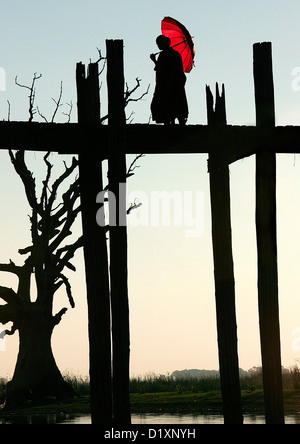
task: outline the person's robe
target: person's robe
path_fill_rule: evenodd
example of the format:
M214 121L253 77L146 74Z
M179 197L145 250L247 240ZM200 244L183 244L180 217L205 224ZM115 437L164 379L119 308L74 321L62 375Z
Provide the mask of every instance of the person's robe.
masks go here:
M186 77L183 70L182 59L180 54L175 49L169 48L162 51L159 56L156 65L156 85L153 98L151 105L152 119L158 123L166 123L173 122L176 118L181 121L188 118L188 107L185 90Z

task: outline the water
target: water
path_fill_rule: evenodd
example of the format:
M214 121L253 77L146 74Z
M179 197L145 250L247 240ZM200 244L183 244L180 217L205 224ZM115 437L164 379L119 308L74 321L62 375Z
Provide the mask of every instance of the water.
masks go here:
M139 415L135 414L132 417L132 424L138 424L142 425L155 424L185 425L192 424L223 424L223 419L222 415L195 415L163 414L143 414ZM91 424L91 420L90 415L46 414L48 415L32 415L22 416L14 415L8 418L0 418L0 424ZM264 415L259 415L249 414L244 416L244 424L265 424L265 420ZM285 424L300 424L300 412L295 414L289 414L285 415Z

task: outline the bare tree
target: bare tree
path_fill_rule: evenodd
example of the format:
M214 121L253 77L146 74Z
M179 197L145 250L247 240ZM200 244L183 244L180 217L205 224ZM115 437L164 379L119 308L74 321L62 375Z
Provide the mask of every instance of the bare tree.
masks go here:
M17 291L6 287L0 287L0 298L6 303L0 306L0 323L5 324L12 321L12 329L4 332L9 335L18 330L20 341L19 352L15 371L12 379L7 385L7 405L14 405L29 399L36 400L50 395L59 397L70 396L73 392L64 381L55 362L51 347L51 338L54 327L59 324L67 308L63 307L57 313L53 313L53 299L56 292L61 286L65 287L71 307L75 306L69 281L63 271L67 268L75 271L75 268L70 261L78 248L82 247L82 237L69 244L65 243L66 238L70 235L72 226L80 211L78 178L76 178L62 195L61 201L58 205L56 199L61 186L72 175L78 163L74 157L69 166L65 165L65 171L51 184L52 165L49 161L49 152L44 157L44 162L46 166L46 175L39 198L37 197L35 180L32 173L26 166L24 151L10 152L10 157L16 171L23 183L27 199L31 209L30 221L31 225L31 245L19 250L20 255L26 256L24 263L20 266L11 261L6 264L0 264L0 270L14 274L18 279L18 286ZM31 277L34 273L37 292L36 300L32 302Z
M20 341L17 362L12 380L7 384L6 403L10 407L28 400L38 400L49 395L60 397L74 395L73 390L63 379L54 359L51 346L51 338L54 327L59 324L67 308L63 306L57 313L53 313L53 298L60 287L65 286L71 308L75 306L70 283L63 270L68 269L75 271L75 267L70 262L78 248L82 247L82 237L68 244L66 240L72 233L72 226L80 211L80 197L79 182L75 174L78 164L77 158L73 157L70 165L66 165L62 174L52 180L53 166L49 160L50 152L46 153L43 158L46 171L39 196L37 195L35 178L27 166L24 151L20 150L15 152L10 150L9 155L15 170L23 184L27 200L31 209L30 221L31 237L31 244L19 250L20 255L26 257L22 265L17 265L11 261L0 264L0 271L8 272L18 276L18 290L0 286L0 297L5 303L0 306L0 323L5 324L12 322L12 330L5 330L4 334L11 335L18 331ZM30 87L18 83L16 77L16 84L29 90L29 123L37 112L47 121L45 117L34 107L35 91L35 83L41 76L35 74ZM58 100L54 100L55 107L51 120L52 122L61 104L62 86ZM34 301L32 297L31 278L34 274L37 295ZM67 117L70 119L71 106ZM70 186L65 185L69 178Z
M16 291L10 288L0 286L0 298L5 304L0 306L0 323L5 324L12 322L12 330L5 330L3 334L12 335L18 330L20 340L17 362L12 380L7 384L6 395L6 403L8 407L22 404L27 400L40 401L50 395L59 398L74 396L72 388L65 382L56 364L51 347L51 339L54 328L59 324L68 308L62 307L57 313L53 313L53 300L57 290L64 285L71 308L75 306L70 283L64 272L65 268L75 271L74 265L70 262L78 249L83 246L83 236L67 245L66 240L72 233L72 227L81 209L79 179L74 176L78 166L78 160L74 157L69 165L65 165L64 173L52 180L53 166L49 160L50 152L46 153L43 158L46 171L39 196L37 195L35 177L27 167L24 150L9 151L9 155L15 170L23 184L27 200L31 209L30 221L31 237L31 244L19 250L20 255L26 257L22 265L17 265L11 261L0 264L0 271L11 273L18 277L18 286ZM29 123L32 119L37 112L44 121L49 121L34 104L35 96L35 83L42 76L34 74L31 86L22 85L15 79L18 86L29 89ZM50 122L53 122L58 110L62 105L62 84L58 99L54 100L55 108ZM128 168L127 177L132 176L137 166L136 162L143 155L138 155ZM124 93L124 107L131 100L130 96L139 86L140 82L137 78L137 87ZM32 296L31 279L34 275L37 295L34 301ZM142 204L132 203L128 210L128 214ZM72 109L71 101L67 115L69 122ZM69 179L70 185L65 187ZM62 196L58 202L58 195Z

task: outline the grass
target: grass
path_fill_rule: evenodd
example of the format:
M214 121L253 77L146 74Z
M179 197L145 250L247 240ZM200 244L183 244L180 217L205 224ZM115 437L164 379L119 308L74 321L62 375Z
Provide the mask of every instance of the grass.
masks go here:
M75 374L68 372L67 372L63 374L63 376L64 380L72 386L75 392L76 393L80 396L89 395L90 393L90 389L89 378L86 376L75 375Z
M220 391L213 390L206 392L185 392L180 394L176 392L146 393L142 394L136 393L130 395L131 401L131 412L138 414L152 413L161 414L165 413L194 414L222 414L222 399ZM24 415L29 414L90 414L90 397L86 395L77 398L68 402L62 402L58 403L55 401L42 405L31 406L30 408L19 409L12 412L4 411L0 417L12 414ZM264 414L263 390L258 390L250 391L246 390L241 390L243 412L247 413ZM290 389L292 390L284 390L284 404L286 413L295 413L300 411L300 390Z
M186 392L182 393L174 392L150 393L141 394L137 393L131 394L131 409L133 413L209 413L222 412L222 402L221 393L218 391L211 391L203 393Z
M219 378L215 377L199 379L193 378L176 378L176 379L166 376L147 375L143 378L139 377L130 379L130 393L149 393L172 392L182 393L188 391L194 392L216 390L220 390L220 382Z
M194 378L184 378L176 379L164 376L148 375L142 378L132 378L130 384L131 409L132 413L215 413L222 413L222 401L219 377L198 379ZM76 399L66 402L58 403L54 400L50 400L47 404L31 407L27 409L18 410L17 414L26 413L58 413L65 412L70 414L81 413L90 413L90 392L89 381L87 377L81 377L71 374L65 374L64 378L72 385L78 395ZM244 413L264 413L264 402L261 373L255 372L241 378L241 387L242 405ZM300 412L299 372L295 371L284 374L284 403L286 412Z

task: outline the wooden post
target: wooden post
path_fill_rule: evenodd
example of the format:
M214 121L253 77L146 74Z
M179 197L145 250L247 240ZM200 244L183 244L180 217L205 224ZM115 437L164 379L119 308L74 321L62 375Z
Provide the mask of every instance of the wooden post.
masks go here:
M85 153L79 154L79 170L82 213L82 219L86 281L89 325L90 367L91 415L93 424L112 424L111 354L111 339L110 316L108 262L105 227L98 226L96 222L96 196L103 188L101 162L97 161L92 154ZM100 114L98 68L98 63L90 64L87 79L85 73L85 67L82 63L78 63L76 72L78 107L78 121L88 126L99 124ZM94 150L98 150L101 145L101 139L98 143Z
M229 169L221 150L227 150L219 142L209 155L210 188L212 223L212 232L214 263L215 290L219 359L221 386L223 402L224 424L243 424L243 418L241 404L241 399L237 343L237 333L235 303L235 289L233 264L231 230ZM213 109L213 98L209 86L206 89L208 125L215 129L217 138L217 127L224 127L226 123L225 96L224 86L223 84L221 97L217 84L216 89L216 102L215 109Z
M276 227L276 154L271 152L266 145L256 155L256 222L258 265L258 295L261 345L266 423L271 424L280 424L284 423L283 395L282 384L280 338L278 294L277 250ZM272 55L271 42L256 43L253 48L254 52L254 72L256 115L256 123L258 127L275 127L275 119L274 90L272 67Z
M109 230L110 254L110 272L111 296L113 356L113 402L114 422L118 424L131 424L129 389L129 363L130 347L129 324L129 312L127 274L127 238L126 215L126 171L125 136L124 87L123 46L123 40L106 40L107 52L107 73L109 130L108 141L109 146L108 165L109 190L111 194L109 200L110 225Z

